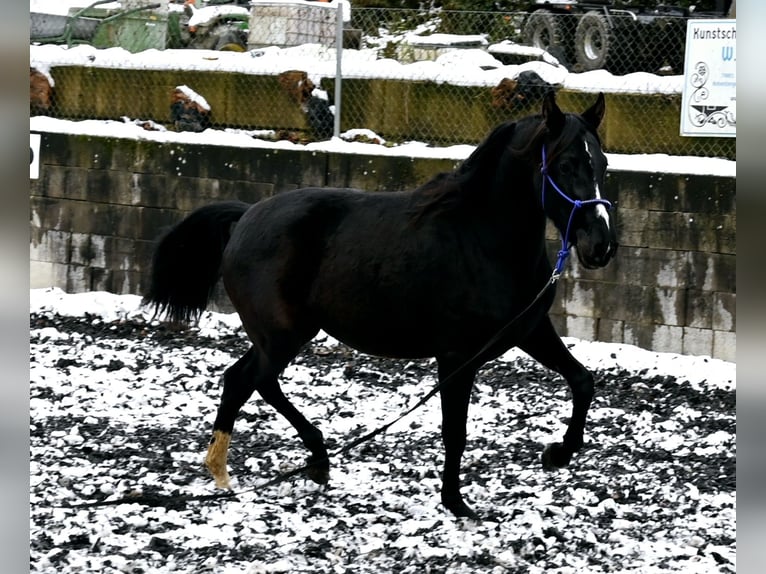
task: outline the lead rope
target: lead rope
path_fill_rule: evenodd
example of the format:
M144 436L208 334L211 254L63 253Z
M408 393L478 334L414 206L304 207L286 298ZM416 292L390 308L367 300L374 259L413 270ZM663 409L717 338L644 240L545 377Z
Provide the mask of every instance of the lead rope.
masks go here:
M503 338L515 323L529 311L560 278L570 251L569 234L575 212L584 205L600 204L611 208L611 203L606 199L573 200L558 187L548 172L546 148L543 145L541 173L543 177L542 186L542 206L544 210L546 183L547 181L560 196L573 205L567 225L566 231L562 236L562 246L557 255L557 261L550 278L529 304L504 326L475 354L445 378L441 380L423 397L392 420L373 430L356 438L339 449L327 455L324 459L316 460L281 474L265 482L237 492L231 491L221 492L204 495L147 495L139 494L115 500L98 501L76 505L66 505L67 508L79 508L105 506L124 504L143 504L151 506L161 506L182 504L195 501L199 502L226 498L235 498L239 495L258 491L283 482L299 474L320 463L328 462L332 457L337 457L370 440L386 431L392 426L422 406L450 381L473 365L499 341Z

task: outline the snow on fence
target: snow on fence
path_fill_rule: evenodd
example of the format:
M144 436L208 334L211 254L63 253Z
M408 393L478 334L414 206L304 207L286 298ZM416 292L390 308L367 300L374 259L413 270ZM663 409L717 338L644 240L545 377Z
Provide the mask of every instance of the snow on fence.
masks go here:
M664 153L736 159L735 138L687 137L679 136L685 18L669 14L649 25L629 14L610 14L611 29L604 30L602 18L583 19L574 15L527 14L508 12L428 11L353 7L344 17L340 60L328 25L315 38L303 34L294 42L278 31L289 23L272 19L270 31L252 28L257 1L252 7L249 20L240 13L246 8L233 5L231 17L222 17L219 5L208 23L196 12L192 36L187 16L171 8L164 17L126 28L118 17L103 29L90 42L33 38L30 53L30 113L69 119L131 119L177 130L170 113L171 95L177 85L187 85L211 103L209 128L258 130L257 137L309 141L329 138L328 125L334 125L334 132L369 128L390 145L417 140L431 145L476 144L494 124L538 111L541 94L553 87L568 98L570 109L586 108L598 90L608 93L610 114L604 127L604 149L617 153ZM134 36L154 30L157 25L168 25L166 44L157 46ZM285 77L306 77L313 87L287 85Z

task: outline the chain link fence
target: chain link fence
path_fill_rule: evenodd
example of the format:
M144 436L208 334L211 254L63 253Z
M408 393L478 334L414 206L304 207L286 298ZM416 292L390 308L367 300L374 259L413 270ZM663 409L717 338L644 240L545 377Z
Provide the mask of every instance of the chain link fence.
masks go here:
M578 112L590 106L599 90L608 94L605 151L620 153L664 153L736 159L735 138L679 137L686 25L686 18L670 11L649 13L592 10L578 14L557 14L544 8L531 13L360 8L315 2L238 2L190 9L175 1L148 9L142 0L131 0L139 6L102 3L60 18L31 13L30 113L68 119L112 119L141 122L149 129L200 131L207 128L246 131L257 137L305 142L326 139L339 131L342 137L391 145L415 140L433 146L478 143L496 123L536 112L546 89L557 89L561 108ZM216 17L202 16L208 8L216 10ZM336 57L338 43L343 46L341 62ZM336 25L339 12L343 14L342 26Z

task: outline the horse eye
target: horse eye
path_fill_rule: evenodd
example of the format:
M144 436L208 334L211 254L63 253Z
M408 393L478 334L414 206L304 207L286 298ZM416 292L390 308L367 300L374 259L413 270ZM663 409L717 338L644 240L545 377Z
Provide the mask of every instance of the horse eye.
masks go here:
M559 164L559 171L562 175L566 175L570 174L572 170L570 165L569 162L564 161Z

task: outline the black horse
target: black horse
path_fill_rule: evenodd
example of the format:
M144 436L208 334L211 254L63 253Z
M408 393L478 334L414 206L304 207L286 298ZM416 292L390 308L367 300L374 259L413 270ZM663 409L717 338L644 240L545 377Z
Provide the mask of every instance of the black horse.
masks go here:
M546 215L561 232L563 241L557 270L573 245L584 268L600 268L608 263L617 249L615 226L606 200L600 198L607 166L596 131L606 109L603 94L581 115L561 112L552 91L543 101L542 114L499 125L454 172L439 175L413 191L372 193L355 190L309 188L284 192L254 204L224 202L201 207L170 230L159 243L154 254L151 283L144 300L175 321L190 321L204 309L220 276L253 346L224 373L223 392L205 462L219 487L228 488L227 454L236 415L255 390L293 425L310 453L308 476L320 483L328 482L329 460L322 433L289 402L280 389L278 374L321 329L362 353L404 358L437 358L445 457L441 501L454 515L476 517L460 494L459 469L466 441L467 409L476 370L515 345L566 379L572 391L572 416L562 442L549 445L543 455L544 467L564 467L582 446L585 421L594 390L593 377L570 353L557 335L547 314L554 297L554 274L545 249Z

